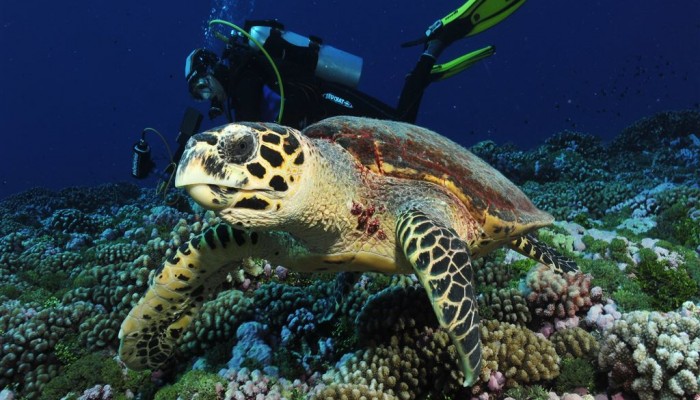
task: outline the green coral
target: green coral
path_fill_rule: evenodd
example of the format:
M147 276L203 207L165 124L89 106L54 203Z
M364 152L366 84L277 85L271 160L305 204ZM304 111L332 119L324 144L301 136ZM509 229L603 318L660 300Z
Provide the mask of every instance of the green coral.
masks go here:
M552 226L545 229L538 230L538 236L541 241L557 249L565 255L572 256L574 251L574 237L572 236L565 230L556 226Z
M94 353L83 356L62 369L60 374L51 380L43 387L41 397L48 400L59 399L70 393L75 393L76 390L81 391L99 384L110 385L116 393L122 393L128 391L146 393L153 389L150 383L150 372L135 372L131 371L125 372L119 364L112 358L99 353Z
M548 391L544 387L537 385L531 386L521 386L508 389L505 393L508 397L512 398L515 400L546 400L550 399Z
M335 320L334 328L332 332L332 336L334 339L336 353L343 354L350 352L356 348L358 341L357 330L352 320L347 315L342 315L336 322Z
M224 388L226 387L228 381L216 374L197 370L192 370L185 373L175 384L166 386L158 391L155 396L155 400L171 400L179 398L185 400L218 400L220 398L217 392L217 384Z
M65 337L62 342L57 343L54 348L54 354L56 357L62 364L67 365L71 364L77 361L82 353L81 349L75 336Z
M573 221L574 222L578 224L587 229L589 229L593 228L593 223L589 214L584 212L580 213L579 213L574 216Z
M629 255L627 242L623 239L617 237L612 239L609 245L609 255L610 259L616 262L620 263L624 263L629 265L634 264L634 262Z
M8 284L6 285L1 285L0 288L0 297L5 297L9 299L16 299L20 297L22 293L22 291L18 289L15 285Z
M637 280L641 289L651 297L651 305L655 310L666 311L677 309L684 301L698 295L698 283L693 280L683 266L672 267L667 260L659 259L654 251L649 249L641 249L639 254L640 256L640 261L636 267Z
M592 281L593 284L602 288L604 293L611 293L618 289L623 283L629 282L629 279L619 267L616 263L605 259L592 260L588 259L579 259L577 263L582 272L591 274L593 278Z
M681 245L694 248L700 245L700 221L694 220L689 216L692 209L685 203L678 202L674 204L659 215L657 219L657 225L655 229L656 236L666 238Z
M631 280L622 284L620 288L612 293L612 297L615 302L622 312L629 312L639 310L646 310L651 308L651 306L654 297L642 291L642 289L637 281Z
M527 274L533 267L537 265L537 261L529 258L524 258L517 260L513 261L510 265L514 270L522 274Z
M560 368L560 375L556 378L555 389L558 393L571 392L578 388L585 388L591 393L595 386L595 377L596 373L594 365L589 359L567 357L562 360Z

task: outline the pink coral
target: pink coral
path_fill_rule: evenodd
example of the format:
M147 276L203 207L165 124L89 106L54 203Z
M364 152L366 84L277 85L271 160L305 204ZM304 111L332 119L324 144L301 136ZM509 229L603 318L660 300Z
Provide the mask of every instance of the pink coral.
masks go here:
M544 322L540 328L541 329L537 332L544 336L544 338L549 338L555 331L554 326L552 323L548 322Z
M288 398L288 393L295 391L300 394L308 393L309 389L309 385L305 382L298 380L291 382L283 378L273 378L265 374L258 370L249 371L246 367L239 370L232 370L222 371L222 375L226 377L229 381L228 387L225 392L226 398L236 400L255 400L259 399L274 400L280 400L284 398ZM313 382L312 378L309 382Z
M557 318L555 318L555 322L554 324L556 331L560 331L566 329L576 327L578 327L580 322L580 318L577 316L573 316L573 317L561 319Z
M110 385L97 385L92 388L88 389L84 391L83 395L78 398L80 400L109 400L113 399L113 393L112 389Z
M604 330L612 326L615 320L621 319L621 313L617 311L615 303L610 300L608 300L607 304L594 304L588 311L585 321L589 326L594 327L600 330Z
M501 372L497 371L492 371L488 382L488 386L489 390L493 392L497 392L502 390L504 386L506 381L505 376Z
M562 319L573 317L579 312L587 311L594 304L591 295L591 274L575 273L560 274L553 271L546 266L542 265L529 273L526 279L527 288L524 292L527 301L535 310L535 315L546 317L554 317Z

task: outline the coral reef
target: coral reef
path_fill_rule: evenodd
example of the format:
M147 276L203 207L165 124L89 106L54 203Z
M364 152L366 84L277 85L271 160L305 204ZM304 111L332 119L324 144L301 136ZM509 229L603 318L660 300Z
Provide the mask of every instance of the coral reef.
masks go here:
M0 200L0 386L3 396L28 399L76 398L95 399L157 398L208 399L423 399L584 398L570 392L584 388L591 393L605 392L618 397L686 399L699 392L700 311L700 118L697 110L657 114L630 127L609 144L589 134L567 131L556 134L539 147L528 151L484 141L472 150L519 184L538 206L564 221L538 231L539 239L575 259L583 273L559 275L509 250L499 250L473 262L481 324L483 368L474 387L464 389L453 346L446 332L439 328L430 302L414 276L394 277L367 272L355 284L354 276L302 275L261 260L250 260L265 271L258 277L245 276L223 284L225 290L205 303L183 335L173 360L165 370L137 372L125 370L114 357L120 324L163 261L182 244L221 220L185 201L166 206L153 190L122 184L54 191L38 188Z

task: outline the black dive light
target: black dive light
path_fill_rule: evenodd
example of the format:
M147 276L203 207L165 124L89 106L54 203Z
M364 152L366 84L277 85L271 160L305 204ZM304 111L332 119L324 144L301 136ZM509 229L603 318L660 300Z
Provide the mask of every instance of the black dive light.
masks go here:
M151 158L151 150L149 145L145 139L146 130L143 130L141 139L133 145L132 166L132 176L138 179L145 179L154 167L155 165Z
M171 151L167 142L161 133L152 128L146 128L142 131L140 140L133 145L132 164L132 177L139 179L145 179L151 173L155 166L151 156L151 149L145 137L147 132L153 132L159 136L166 148L170 159L170 163L164 172L170 175L174 173L176 165L183 153L188 139L199 130L203 117L196 109L189 107L186 110L181 123L180 130L176 139L178 147L174 155Z

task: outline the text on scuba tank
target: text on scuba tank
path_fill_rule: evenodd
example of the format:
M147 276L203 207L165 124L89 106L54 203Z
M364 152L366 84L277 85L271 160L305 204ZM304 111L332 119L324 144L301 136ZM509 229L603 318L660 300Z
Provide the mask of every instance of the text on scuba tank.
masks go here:
M344 107L349 108L353 108L353 106L349 101L337 96L331 93L325 93L321 96L325 99L336 103Z

